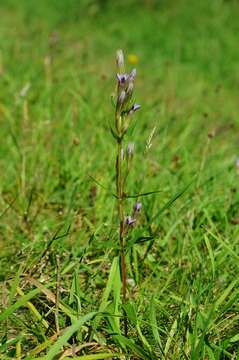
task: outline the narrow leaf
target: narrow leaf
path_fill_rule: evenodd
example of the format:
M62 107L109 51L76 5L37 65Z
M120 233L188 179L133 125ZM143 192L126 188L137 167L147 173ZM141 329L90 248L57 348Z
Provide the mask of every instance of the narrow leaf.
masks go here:
M156 315L154 299L153 296L150 303L150 314L149 312L150 322L151 326L153 335L155 340L158 345L161 352L162 354L163 352L162 344L161 342L160 335L159 335L157 322Z
M78 320L72 325L68 327L63 335L58 338L58 339L50 349L44 360L51 360L56 356L63 346L67 344L68 341L74 333L80 329L82 325L93 318L97 313L98 312L91 312L82 317Z
M15 303L9 307L4 311L0 314L0 322L3 321L9 316L13 313L19 308L22 306L25 306L29 300L36 296L40 291L39 289L34 289L27 294L23 296Z
M186 192L193 182L194 180L188 184L180 191L175 194L159 211L152 217L152 221L153 221L159 217L166 209L170 208L172 204Z

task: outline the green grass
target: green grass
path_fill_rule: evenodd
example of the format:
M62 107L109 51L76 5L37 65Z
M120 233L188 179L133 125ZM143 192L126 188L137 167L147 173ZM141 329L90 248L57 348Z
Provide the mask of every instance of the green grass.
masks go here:
M0 346L1 359L61 358L70 359L73 343L79 359L99 359L114 358L145 359L206 359L210 360L237 359L239 340L239 276L239 204L238 173L234 162L239 156L238 140L239 124L238 118L239 2L231 0L125 1L119 3L94 1L64 1L2 0L0 6L0 170L0 277L1 281ZM120 294L121 284L118 262L117 223L114 196L114 172L115 150L109 127L114 111L110 99L115 83L115 51L122 47L126 54L138 55L136 96L143 109L137 113L135 130L126 140L136 142L136 153L128 184L128 194L135 194L158 190L162 192L144 198L140 224L133 232L129 243L127 256L128 278L134 280L135 286L128 285L128 303L122 308ZM129 338L122 333L122 317L125 312L129 322ZM143 154L147 140L156 126L150 152ZM129 213L136 199L130 198L127 204ZM138 239L153 235L155 239L143 242ZM56 336L56 316L61 334ZM107 190L96 184L91 177L97 179Z

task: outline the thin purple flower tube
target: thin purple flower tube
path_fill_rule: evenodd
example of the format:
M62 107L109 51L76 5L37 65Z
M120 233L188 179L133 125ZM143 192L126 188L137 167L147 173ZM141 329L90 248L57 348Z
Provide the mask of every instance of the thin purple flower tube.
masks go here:
M126 216L125 221L126 225L131 226L136 222L136 219L134 219L129 215L130 216Z

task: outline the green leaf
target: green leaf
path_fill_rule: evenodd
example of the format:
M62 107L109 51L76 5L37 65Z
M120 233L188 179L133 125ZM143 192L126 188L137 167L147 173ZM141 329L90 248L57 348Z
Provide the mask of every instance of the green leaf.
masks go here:
M162 354L163 352L162 344L161 342L160 335L159 335L157 322L156 315L155 306L154 297L151 298L150 307L150 311L149 315L150 323L153 335L155 340L158 345L161 352Z
M215 304L215 309L216 311L219 307L225 300L235 286L238 282L238 279L235 279L235 280L231 282L229 286L223 291L221 295L218 299Z
M131 350L132 352L133 353L137 355L140 359L147 360L152 360L151 354L150 356L143 348L138 345L136 345L132 339L129 339L127 338L122 335L117 335L115 336L117 340L124 344L124 346Z
M141 193L133 195L127 195L124 197L129 198L136 198L150 195L163 192L162 190L155 190L157 191L152 191L144 193Z
M18 309L19 307L24 306L25 306L28 301L37 295L40 291L39 289L35 289L26 294L23 296L15 303L9 307L4 311L0 314L0 322L3 321Z
M174 338L174 336L177 330L177 319L175 319L173 323L170 331L169 334L165 347L164 352L165 356L166 356L170 348L172 342Z
M111 268L109 276L101 301L99 308L99 313L103 313L107 307L108 305L108 300L110 293L112 290L114 286L115 279L117 275L117 271L119 266L118 257L115 257L112 262ZM98 325L101 318L100 314L95 320L93 325L93 329L97 329L96 328Z
M171 207L174 202L184 194L195 180L193 180L188 184L180 191L175 194L158 212L152 217L152 222L156 219L167 209Z
M228 252L233 257L238 261L234 263L238 266L239 266L239 257L232 247L228 244L224 241L226 240L221 239L221 237L216 235L209 230L207 228L206 230L208 233L209 234L223 246Z
M67 344L68 341L74 333L80 329L82 325L96 316L97 312L92 312L85 315L79 319L72 325L68 327L63 335L62 334L50 349L48 353L44 358L44 360L51 360L56 356L63 346Z
M132 302L127 302L129 303L124 304L123 308L124 308L128 318L130 320L134 326L137 324L137 315L136 311L135 306Z
M118 136L117 134L111 126L110 125L110 130L113 137L118 141L120 140L119 134Z
M108 193L116 198L117 198L117 194L116 196L115 194L111 192L111 190L107 188L103 185L96 179L92 176L90 175L88 175L91 180L93 181L99 186L108 192Z
M210 241L207 235L205 233L204 237L206 245L208 250L209 256L211 262L212 270L213 280L215 276L215 265L213 251L211 246Z
M24 266L20 265L16 275L12 284L9 296L9 305L11 305L13 299L16 293L16 290L20 281L20 276L22 271L22 267Z

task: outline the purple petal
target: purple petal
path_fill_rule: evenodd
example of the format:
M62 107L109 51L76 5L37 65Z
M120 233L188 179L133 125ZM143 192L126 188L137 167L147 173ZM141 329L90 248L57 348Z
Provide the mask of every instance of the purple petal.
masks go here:
M138 104L134 104L131 109L134 111L138 111L136 110L140 109L141 106Z
M120 85L124 85L128 79L129 75L127 74L118 74L116 75L118 80L118 81Z
M141 106L138 104L134 104L128 111L128 115L132 115L135 111L139 110Z
M134 219L130 216L127 216L125 220L126 225L130 226L134 224L136 221L136 219Z

